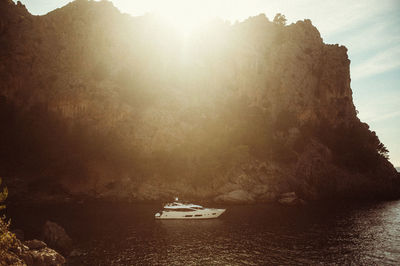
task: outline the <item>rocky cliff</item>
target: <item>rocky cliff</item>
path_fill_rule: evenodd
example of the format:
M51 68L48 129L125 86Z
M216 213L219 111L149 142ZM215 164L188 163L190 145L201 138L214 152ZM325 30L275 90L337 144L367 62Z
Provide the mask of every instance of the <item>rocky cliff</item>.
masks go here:
M305 200L338 197L398 197L400 193L400 177L387 158L387 150L367 125L359 120L352 99L347 49L342 46L325 44L309 19L289 25L277 21L271 22L263 14L232 25L218 20L212 21L187 38L182 38L176 30L160 18L150 15L135 17L120 13L110 2L78 0L42 16L32 16L22 4L6 0L0 0L0 68L1 122L7 130L1 132L0 172L17 191L27 190L32 197L46 199L61 195L85 195L133 200L156 200L177 195L185 197L237 202L274 201L282 193L294 191Z

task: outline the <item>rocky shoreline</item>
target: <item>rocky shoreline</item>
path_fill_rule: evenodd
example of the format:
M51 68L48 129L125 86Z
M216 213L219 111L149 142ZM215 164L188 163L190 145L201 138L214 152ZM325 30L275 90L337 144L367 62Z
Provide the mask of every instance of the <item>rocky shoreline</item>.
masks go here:
M31 240L22 242L16 239L15 247L8 251L8 253L4 260L5 265L12 265L45 266L57 266L62 265L66 263L66 259L61 255L53 249L47 247L47 244L42 241L34 239L35 240Z
M65 257L70 256L72 249L72 239L68 236L63 228L55 223L48 221L43 225L42 236L43 241L38 239L24 240L24 235L22 230L18 229L14 230L11 232L3 232L11 237L10 242L10 247L2 251L1 258L2 260L0 265L8 265L47 266L56 266L63 265L67 262Z

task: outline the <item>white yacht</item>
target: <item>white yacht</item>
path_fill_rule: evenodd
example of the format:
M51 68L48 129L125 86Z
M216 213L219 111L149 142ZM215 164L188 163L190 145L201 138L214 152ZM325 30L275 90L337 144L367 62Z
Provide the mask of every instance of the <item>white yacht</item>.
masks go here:
M187 203L183 203L179 202L177 197L175 202L166 204L163 209L163 210L155 214L155 219L205 219L216 218L220 216L221 214L225 212L225 209L204 208L203 206Z

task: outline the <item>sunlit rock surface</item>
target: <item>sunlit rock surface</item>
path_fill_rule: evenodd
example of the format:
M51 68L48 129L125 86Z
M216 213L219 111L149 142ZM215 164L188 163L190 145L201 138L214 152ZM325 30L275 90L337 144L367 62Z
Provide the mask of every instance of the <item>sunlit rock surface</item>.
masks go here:
M336 197L399 197L399 175L385 157L384 147L374 133L358 119L352 98L347 50L344 46L324 44L318 31L308 19L286 26L271 22L263 14L232 25L216 20L184 39L161 19L150 15L135 17L120 13L109 1L76 1L42 16L32 16L23 5L6 0L0 0L0 92L2 113L1 122L9 131L2 132L1 175L7 177L12 197L49 201L81 196L135 201L168 199L174 196L230 202L274 202L282 192L295 191L300 198L311 200Z
M20 240L16 239L13 244L13 247L8 250L3 251L1 265L16 265L39 266L60 266L65 264L66 262L65 258L53 249L47 247L46 243L43 242L36 239L22 242Z

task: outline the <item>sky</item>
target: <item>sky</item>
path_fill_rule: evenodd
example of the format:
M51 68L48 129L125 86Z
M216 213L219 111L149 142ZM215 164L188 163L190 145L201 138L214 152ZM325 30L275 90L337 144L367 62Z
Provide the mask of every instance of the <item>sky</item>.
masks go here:
M348 49L348 54L351 61L351 85L354 103L359 112L358 117L364 122L368 123L371 129L376 132L380 139L388 149L390 160L394 166L400 166L400 20L400 0L338 0L332 1L310 0L168 0L111 0L121 12L137 16L147 13L157 13L180 25L185 21L186 31L200 22L211 18L218 17L232 22L241 21L249 17L264 13L271 21L277 12L285 15L289 24L298 20L311 19L312 23L318 28L325 43L345 45ZM54 9L64 6L70 0L20 0L33 15L43 15Z

